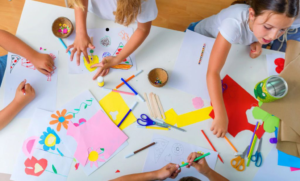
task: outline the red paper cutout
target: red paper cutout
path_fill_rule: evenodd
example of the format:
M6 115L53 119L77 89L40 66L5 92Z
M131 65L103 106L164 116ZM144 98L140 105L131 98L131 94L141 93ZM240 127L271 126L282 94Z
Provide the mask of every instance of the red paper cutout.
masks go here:
M263 124L259 126L258 131L257 129L255 133L258 139L262 139L261 138L265 132L264 128L263 130L263 126L264 122Z
M79 166L79 163L76 163L75 166L75 170L77 170Z
M274 64L278 66L275 68L275 70L279 75L281 72L284 68L285 59L281 58L278 58L274 60Z
M224 101L229 121L228 126L228 133L232 135L234 137L240 132L244 130L248 130L252 132L255 128L255 125L249 123L247 118L246 111L252 107L253 106L258 106L258 101L253 97L245 90L230 77L231 76L226 75L223 80L223 84L227 84L227 89L224 91L223 96ZM214 110L212 110L210 114L210 117L214 119L215 115L214 114Z
M25 167L25 172L27 175L40 176L45 170L47 166L47 161L48 160L44 159L37 160L33 155L31 159L26 159L25 164L24 162L26 169Z
M118 170L114 173L119 173L121 171Z

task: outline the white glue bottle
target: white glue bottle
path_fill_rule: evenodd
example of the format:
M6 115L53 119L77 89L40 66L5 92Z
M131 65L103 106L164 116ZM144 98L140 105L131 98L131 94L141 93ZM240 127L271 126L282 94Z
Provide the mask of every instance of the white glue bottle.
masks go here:
M104 85L104 77L100 76L97 78L98 86L103 87Z

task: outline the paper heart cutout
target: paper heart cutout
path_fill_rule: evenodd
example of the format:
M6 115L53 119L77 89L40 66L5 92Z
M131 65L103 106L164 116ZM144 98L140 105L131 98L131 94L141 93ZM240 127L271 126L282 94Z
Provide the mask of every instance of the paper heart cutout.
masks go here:
M285 59L281 58L278 58L274 60L274 64L278 66L275 68L275 70L279 75L281 72L284 68Z
M25 164L24 162L26 168L25 169L25 173L28 175L39 176L44 172L46 168L48 163L46 159L43 159L37 160L33 155L31 159L29 159L29 158L25 160Z
M255 119L259 119L263 121L264 121L264 123L263 127L266 132L271 133L275 131L277 126L277 128L279 127L279 123L280 119L275 116L274 116L263 110L259 107L255 107L252 112L253 116Z

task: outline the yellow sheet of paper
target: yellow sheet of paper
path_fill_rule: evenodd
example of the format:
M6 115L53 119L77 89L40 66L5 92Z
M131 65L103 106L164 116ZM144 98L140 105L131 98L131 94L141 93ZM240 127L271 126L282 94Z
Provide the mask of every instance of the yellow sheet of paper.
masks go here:
M99 102L101 106L106 113L113 122L117 125L119 124L119 123L123 118L129 110L129 108L119 93L113 92L111 92L102 99ZM131 111L129 114L122 124L121 123L120 129L122 130L136 121L136 119L133 113ZM116 112L114 111L118 111L118 113L115 120L113 120L112 115L111 117L110 112Z
M165 122L166 122L173 125L177 124L178 127L182 127L197 123L203 121L207 119L211 119L209 115L212 110L212 106L210 106L205 108L196 110L194 111L179 115L173 110L175 109L171 109L166 112L165 113L166 117Z

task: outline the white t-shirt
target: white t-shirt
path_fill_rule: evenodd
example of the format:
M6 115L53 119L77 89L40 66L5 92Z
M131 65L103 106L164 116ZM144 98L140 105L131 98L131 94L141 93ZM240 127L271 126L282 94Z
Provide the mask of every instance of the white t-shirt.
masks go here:
M102 19L115 20L115 16L113 13L117 8L117 0L89 0L88 3L88 11L93 13L97 15ZM137 17L137 21L141 23L145 23L153 20L157 17L158 11L155 0L143 0L142 2L140 14Z
M219 32L226 40L232 44L236 44L249 45L253 43L258 41L249 27L248 20L249 13L248 8L249 10L249 5L243 4L235 4L223 10L217 14L202 20L196 25L194 31L201 34L209 37L216 38Z

